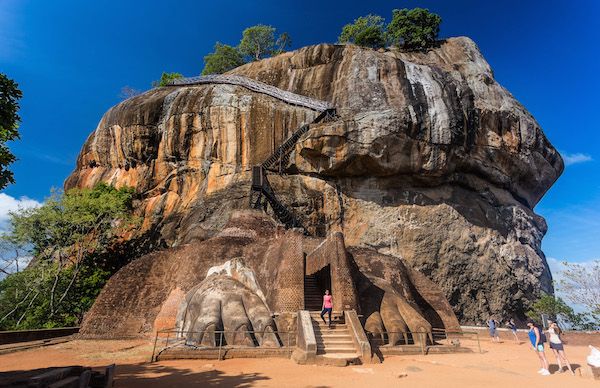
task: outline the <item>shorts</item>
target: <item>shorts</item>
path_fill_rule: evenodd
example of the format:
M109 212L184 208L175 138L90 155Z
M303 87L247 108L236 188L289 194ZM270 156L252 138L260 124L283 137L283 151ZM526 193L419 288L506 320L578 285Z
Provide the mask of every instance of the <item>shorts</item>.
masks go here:
M490 337L496 337L497 335L497 330L495 329L489 329Z
M560 351L564 350L563 344L561 343L556 343L550 342L549 345L550 348L555 350Z
M537 349L538 352L544 352L544 345L542 344L538 344Z

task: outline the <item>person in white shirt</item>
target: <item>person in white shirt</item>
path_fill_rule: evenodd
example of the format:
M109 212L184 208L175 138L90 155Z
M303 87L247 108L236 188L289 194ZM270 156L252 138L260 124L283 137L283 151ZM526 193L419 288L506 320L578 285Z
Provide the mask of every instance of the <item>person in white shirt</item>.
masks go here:
M549 346L552 351L556 357L559 368L558 373L562 373L564 368L563 362L567 367L570 372L574 375L574 373L564 351L564 346L560 336L562 332L556 322L549 320L549 327L547 331L549 335Z

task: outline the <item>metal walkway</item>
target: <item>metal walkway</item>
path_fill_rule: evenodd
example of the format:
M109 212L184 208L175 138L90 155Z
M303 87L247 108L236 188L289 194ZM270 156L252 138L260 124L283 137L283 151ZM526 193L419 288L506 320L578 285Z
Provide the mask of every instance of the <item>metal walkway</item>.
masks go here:
M241 86L252 91L268 95L290 104L305 107L319 112L333 109L333 106L327 102L296 94L246 77L234 75L209 75L205 76L200 76L176 79L171 82L168 86L181 86L205 84L227 84Z

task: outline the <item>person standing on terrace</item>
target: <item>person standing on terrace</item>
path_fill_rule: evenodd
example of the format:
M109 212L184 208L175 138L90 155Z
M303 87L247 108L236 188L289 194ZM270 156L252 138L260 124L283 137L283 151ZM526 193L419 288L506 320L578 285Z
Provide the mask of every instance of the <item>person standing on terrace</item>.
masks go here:
M322 311L320 315L324 323L326 323L324 316L327 312L328 313L329 323L328 325L330 329L332 326L332 322L331 320L333 304L332 303L332 297L329 292L329 290L325 290L325 295L323 296L323 300Z

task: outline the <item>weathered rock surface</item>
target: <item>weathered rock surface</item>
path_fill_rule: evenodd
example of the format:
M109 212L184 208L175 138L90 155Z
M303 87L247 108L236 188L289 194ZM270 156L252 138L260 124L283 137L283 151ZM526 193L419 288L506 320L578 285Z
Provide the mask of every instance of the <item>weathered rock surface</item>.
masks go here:
M269 178L279 198L290 207L312 234L323 235L328 231L343 231L347 246L368 247L403 259L440 285L462 323L480 322L489 315L522 317L528 303L540 290L552 291L551 276L540 247L546 228L544 220L533 212L533 207L562 172L563 162L532 116L493 77L492 70L469 38L452 38L425 53L381 52L354 46L324 45L313 46L242 66L233 72L303 95L331 102L338 110L339 120L314 126L300 139L286 168L290 175ZM85 144L76 169L64 186L90 186L100 181L135 187L140 196L138 208L146 230L156 231L167 244L181 244L214 236L223 228L232 210L248 207L250 167L261 162L302 123L311 122L317 113L239 87L223 85L158 88L126 101L109 110Z

